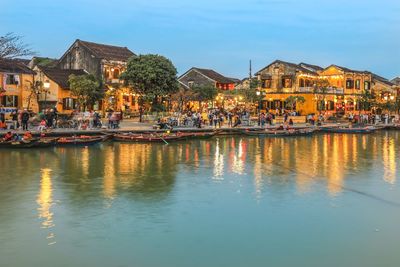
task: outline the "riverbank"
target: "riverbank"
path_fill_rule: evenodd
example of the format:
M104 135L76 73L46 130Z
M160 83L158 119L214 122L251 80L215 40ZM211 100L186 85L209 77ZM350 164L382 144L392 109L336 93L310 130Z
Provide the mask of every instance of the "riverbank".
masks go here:
M153 128L153 124L128 121L124 121L119 129L106 129L108 128L94 129L54 129L48 130L41 132L35 129L30 129L33 136L39 136L43 133L49 137L81 135L96 135L103 134L126 133L149 133L153 132L155 133L164 132L167 130L155 129ZM216 130L220 131L220 134L225 135L234 135L239 134L245 130L254 130L263 129L259 126L245 126L235 127L235 128L226 126L218 127L217 128L206 125L201 128L189 127L176 127L169 131L172 132L212 132ZM304 123L292 125L292 128L317 128L317 126ZM384 129L400 129L400 127L393 124L379 124L378 126ZM345 126L350 125L347 123L327 123L322 126ZM25 132L21 130L11 130L12 133L22 134ZM0 136L2 136L9 130L0 130ZM275 127L278 125L274 125L271 127Z

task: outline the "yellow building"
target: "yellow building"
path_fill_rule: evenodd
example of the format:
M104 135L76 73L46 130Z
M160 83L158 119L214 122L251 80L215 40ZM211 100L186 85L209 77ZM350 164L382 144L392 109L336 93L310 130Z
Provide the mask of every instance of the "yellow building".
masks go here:
M265 97L262 105L262 109L285 109L286 105L285 101L290 95L302 96L306 100L303 104L299 104L294 108L303 115L322 112L333 113L340 115L360 110L359 100L366 91L374 93L378 101L390 101L395 99L397 95L394 84L386 79L368 71L359 71L335 65L324 68L314 65L303 63L298 64L277 60L256 73L257 77L261 83L261 91Z
M35 77L35 81L38 81L42 83L42 87L39 93L38 98L40 110L49 109L56 107L59 113L71 113L77 106L76 97L71 94L69 87L69 76L73 74L76 75L83 75L88 74L82 70L66 70L54 68L49 68L40 66L36 66L34 69L36 73Z
M0 60L0 104L2 111L8 114L15 110L28 109L34 112L38 112L38 107L37 102L32 91L32 86L34 82L34 71L28 68L24 63L19 60L6 60L2 59L4 60Z

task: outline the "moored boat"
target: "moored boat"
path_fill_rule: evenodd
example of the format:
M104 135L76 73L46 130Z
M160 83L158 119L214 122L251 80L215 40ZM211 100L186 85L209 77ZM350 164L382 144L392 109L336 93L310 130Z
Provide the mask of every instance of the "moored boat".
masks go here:
M162 134L153 133L143 134L136 134L131 133L127 134L114 134L114 140L122 142L164 142L164 143L173 141L184 140L185 138L184 136L175 134L168 135Z
M80 135L82 136L62 137L57 140L57 145L60 146L85 146L92 145L105 141L110 136L101 135L103 136L88 136Z
M181 136L187 139L207 139L211 138L219 133L221 131L215 131L211 132L180 132L176 134L179 136Z
M249 131L247 130L243 132L245 135L254 136L278 137L293 136L307 136L312 134L315 130L316 129L307 128L303 128L301 129L269 129L257 130Z
M378 130L378 128L373 126L357 127L339 126L340 127L335 126L333 127L320 127L319 130L321 131L335 133L347 133L351 134L362 133L371 133L377 130Z

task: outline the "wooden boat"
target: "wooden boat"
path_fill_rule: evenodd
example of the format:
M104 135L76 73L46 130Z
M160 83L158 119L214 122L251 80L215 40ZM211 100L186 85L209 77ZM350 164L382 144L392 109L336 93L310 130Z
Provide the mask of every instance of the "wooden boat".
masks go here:
M181 136L187 139L207 139L211 138L219 133L221 131L216 131L212 132L180 132L176 134L179 136Z
M46 138L41 138L35 143L34 143L32 147L40 148L51 147L57 145L58 138L48 138L44 137Z
M357 127L347 127L342 126L344 127L319 127L320 131L328 132L333 133L346 133L350 134L365 133L371 133L379 129L373 126Z
M186 138L183 136L174 134L170 135L160 134L155 133L141 134L136 134L130 133L128 134L114 134L114 140L122 142L169 142L174 141L183 140Z
M244 132L245 135L254 136L277 137L281 137L298 136L307 136L312 134L315 130L316 129L307 128L304 128L300 129L290 129L286 130L278 129L265 129L261 130L245 131Z
M55 146L57 142L57 138L34 138L28 141L21 140L17 141L12 141L0 142L0 148L41 148Z
M104 141L109 137L107 136L101 135L103 136L88 136L80 135L82 136L62 137L57 140L57 145L60 146L84 146L93 145Z
M3 148L29 148L33 147L33 146L37 141L38 143L38 139L31 139L33 140L25 141L22 140L18 141L4 141L0 142L0 147Z

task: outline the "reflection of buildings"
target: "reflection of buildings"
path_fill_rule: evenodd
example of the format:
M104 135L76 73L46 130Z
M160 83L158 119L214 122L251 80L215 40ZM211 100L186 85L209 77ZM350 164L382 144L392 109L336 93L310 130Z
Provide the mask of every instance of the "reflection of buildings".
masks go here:
M53 193L51 175L51 169L42 169L41 172L40 190L37 199L39 218L42 220L41 227L47 229L54 227L53 216L53 212L51 211L51 207L53 204ZM49 245L53 244L55 243L54 239L55 235L50 231L47 237L49 241Z

